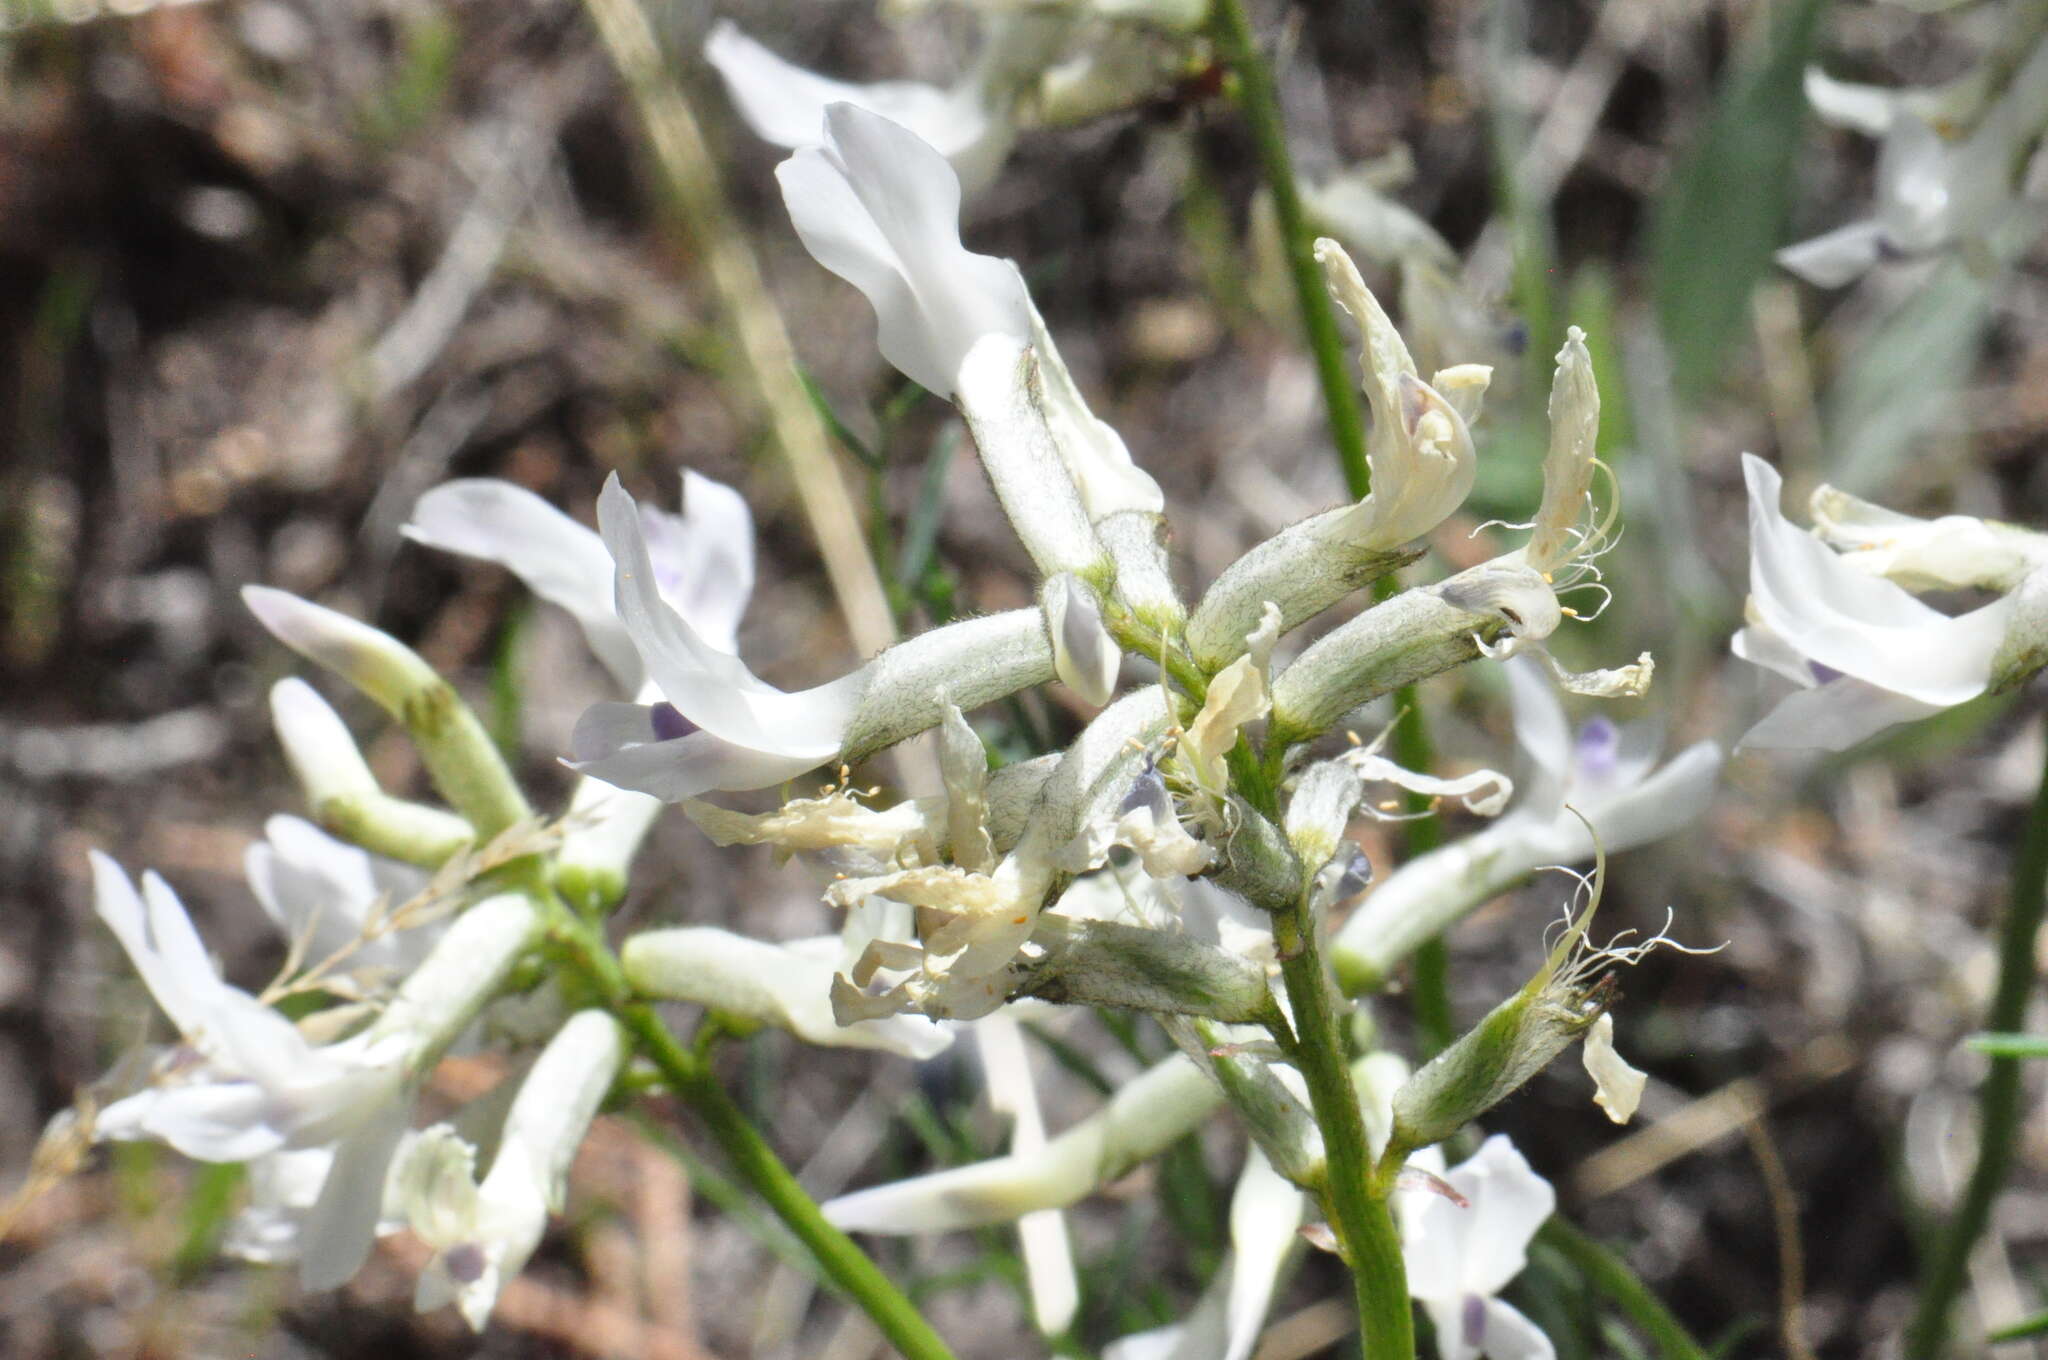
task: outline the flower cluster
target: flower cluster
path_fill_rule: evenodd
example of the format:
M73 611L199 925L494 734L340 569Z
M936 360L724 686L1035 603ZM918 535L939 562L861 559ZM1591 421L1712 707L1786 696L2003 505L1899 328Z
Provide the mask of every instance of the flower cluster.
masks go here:
M1546 864L1578 862L1667 835L1701 809L1720 759L1705 743L1658 767L1656 733L1593 716L1573 735L1558 696L1639 697L1651 660L1574 674L1548 652L1572 591L1599 593L1617 507L1596 497L1599 397L1584 336L1570 329L1556 357L1541 500L1511 548L1442 578L1404 588L1303 642L1325 611L1419 560L1476 483L1490 370L1483 362L1422 367L1342 246L1324 239L1315 254L1361 341L1371 493L1293 524L1248 551L1191 599L1168 569L1165 496L1081 394L1014 263L968 251L958 236L962 166L983 166L1027 111L1055 105L1052 54L1098 26L1172 35L1178 6L1039 6L1004 19L963 86L846 88L789 70L727 27L712 54L762 132L797 147L777 176L809 252L872 303L881 356L956 409L1039 578L1032 606L932 627L813 689L784 691L739 655L754 573L754 524L734 489L687 472L676 514L639 502L614 475L597 501L594 530L516 485L463 479L423 495L405 529L420 544L500 565L573 619L617 690L581 715L564 761L581 779L559 817L540 817L456 690L396 638L307 600L252 586L246 602L278 639L375 702L411 736L445 807L382 788L337 713L303 680L278 685L272 711L313 820L277 817L249 856L250 889L290 942L284 972L259 995L223 982L169 886L94 858L96 905L178 1035L116 1068L83 1125L95 1138L157 1139L201 1160L249 1162L253 1195L231 1242L258 1260L299 1259L309 1287L346 1281L380 1232L408 1229L431 1249L418 1305L454 1304L477 1327L541 1240L571 1158L637 1042L684 1088L701 1075L647 1034L648 1002L692 1002L721 1017L717 1032L772 1025L805 1041L922 1059L971 1038L1012 1141L1004 1158L848 1194L823 1208L844 1229L918 1233L1015 1220L1040 1328L1064 1332L1080 1299L1062 1211L1230 1105L1251 1137L1231 1216L1233 1252L1194 1318L1120 1343L1120 1355L1248 1355L1312 1203L1323 1206L1339 1251L1360 1250L1332 1183L1356 1172L1400 1199L1412 1290L1437 1319L1446 1355L1536 1356L1548 1346L1497 1294L1551 1203L1548 1189L1501 1139L1446 1177L1431 1152L1580 1039L1602 1106L1626 1120L1643 1081L1614 1051L1610 970L1656 945L1586 944L1594 891L1528 983L1419 1072L1375 1042L1344 1053L1334 1011L1377 989L1413 947ZM639 842L670 803L720 846L759 845L817 862L837 927L791 941L749 938L720 921L661 924L609 948L595 927L625 894ZM1408 770L1353 733L1371 704L1454 666L1507 662L1526 775ZM1180 1050L1056 1135L1044 1126L1019 1018L1064 1005L1152 1015ZM1456 805L1491 827L1391 874L1332 932L1373 879L1353 824L1389 815L1396 790ZM1052 681L1094 715L1063 749L993 768L975 711ZM455 1046L539 1054L509 1086L440 1124L414 1129L413 1094ZM1864 507L1836 498L1827 545L1795 535L1831 566L1868 559L1893 576L1954 568L1947 537L1920 547L1896 524L1880 544ZM853 785L862 761L929 733L944 787L918 798ZM1806 645L1773 575L1753 635ZM765 811L713 798L783 787ZM835 782L792 798L789 781L823 767ZM1334 936L1334 977L1312 951Z

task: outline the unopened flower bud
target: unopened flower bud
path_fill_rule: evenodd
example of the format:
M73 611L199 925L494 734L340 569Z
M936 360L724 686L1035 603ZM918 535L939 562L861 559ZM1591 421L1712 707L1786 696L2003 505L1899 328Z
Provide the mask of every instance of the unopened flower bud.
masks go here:
M281 590L251 585L243 588L244 601L265 627L292 649L355 685L407 728L440 792L485 837L494 836L532 814L498 751L476 717L454 690L414 651L382 631Z
M1494 561L1464 571L1431 588L1412 589L1368 610L1313 644L1273 681L1269 741L1297 742L1320 734L1338 724L1350 710L1401 687L1481 656L1482 646L1505 634L1533 641L1547 637L1561 620L1556 597L1541 575L1517 563Z

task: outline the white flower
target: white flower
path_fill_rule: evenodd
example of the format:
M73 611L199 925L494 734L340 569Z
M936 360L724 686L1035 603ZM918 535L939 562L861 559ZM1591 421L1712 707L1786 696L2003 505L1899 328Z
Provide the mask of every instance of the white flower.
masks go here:
M786 693L759 680L733 651L706 637L663 593L664 574L655 562L637 505L613 474L599 501L599 518L612 566L617 616L634 651L661 700L652 704L599 703L583 715L573 739L577 769L607 782L672 801L709 790L770 787L814 767L838 753L866 677L858 672L799 694Z
M1517 739L1526 768L1520 797L1504 817L1482 830L1410 861L1379 884L1343 925L1332 944L1341 973L1376 981L1420 943L1541 867L1586 861L1595 854L1594 835L1608 855L1660 839L1695 820L1710 802L1723 755L1712 741L1698 742L1659 765L1662 731L1652 721L1618 725L1599 715L1572 730L1544 668L1532 659L1518 658L1507 663Z
M1012 1119L1012 1151L1027 1155L1045 1146L1047 1141L1037 1091L1021 1026L1013 1014L1000 1012L976 1021L975 1028L991 1109ZM1058 1209L1041 1209L1022 1215L1017 1222L1019 1240L1035 1322L1041 1334L1058 1336L1071 1326L1080 1303L1079 1288L1064 1216Z
M1003 495L1002 447L1024 440L1019 421L1035 424L1071 480L1091 522L1124 509L1158 513L1164 501L1155 482L1134 465L1120 437L1090 413L1012 262L966 251L959 238L960 183L946 160L910 130L849 104L827 109L823 143L797 152L776 171L794 225L814 259L862 291L876 311L880 352L905 375L940 396L959 401ZM1042 482L1020 489L1031 501L1010 508L1014 521L1024 509L1043 517L1052 488ZM984 353L974 375L962 374L970 352L991 336L1008 342Z
M1978 73L1937 90L1890 92L1840 84L1810 70L1806 93L1825 118L1882 136L1873 215L1777 252L1779 264L1820 287L1837 287L1854 280L1887 253L1927 252L1966 238L1981 237L2002 223L2016 205L2017 181L2048 122L2048 42L2039 42L2008 79L2003 96L1986 108L1967 137L1951 142L1939 130L1953 114L1978 102L1984 87Z
M1409 1289L1431 1315L1442 1360L1548 1360L1556 1354L1550 1341L1520 1312L1495 1296L1525 1267L1528 1243L1555 1208L1555 1194L1548 1182L1536 1174L1504 1135L1493 1135L1474 1156L1442 1177L1466 1204L1424 1189L1405 1191L1397 1201ZM1433 1148L1410 1163L1442 1165Z
M1285 1261L1296 1245L1305 1203L1302 1192L1273 1169L1265 1155L1252 1145L1233 1194L1230 1213L1232 1250L1193 1313L1184 1321L1120 1339L1104 1349L1104 1360L1246 1360L1255 1348Z
M420 961L439 932L435 927L387 929L376 925L378 914L405 903L425 886L427 875L410 867L371 856L360 848L341 842L300 818L277 814L265 822L266 841L252 844L245 853L245 873L259 904L288 939L302 942L303 961L317 964L346 949L351 969L401 971Z
M496 563L515 573L537 596L568 611L579 623L593 651L628 693L638 693L645 679L644 666L614 605L614 562L601 537L526 489L494 479L465 479L440 484L421 497L403 531L407 537L431 547ZM733 488L687 469L683 475L682 514L671 515L652 507L636 507L657 592L708 645L730 653L754 583L754 526L745 501Z
M2017 599L2009 595L1960 616L1942 615L1895 584L1859 569L1789 522L1779 510L1783 482L1776 470L1754 455L1744 454L1751 542L1748 624L1733 640L1735 654L1790 678L1799 687L1744 736L1741 746L1845 749L1889 726L1923 717L1983 694L1991 684L1994 661L2013 621Z
M705 58L718 70L735 105L756 134L772 144L793 150L822 143L826 108L839 102L867 110L911 131L943 155L976 190L991 181L1016 138L1008 99L972 77L949 89L912 81L887 81L860 85L823 76L788 63L743 33L728 20L713 25L704 49Z
M2048 537L2019 527L1957 514L1928 520L1894 512L1827 485L1816 488L1809 502L1816 536L1836 550L1845 564L1915 591L1982 588L2004 592L2048 560Z
M1426 535L1462 504L1474 484L1478 465L1468 423L1476 416L1491 370L1469 364L1438 372L1428 384L1422 381L1404 342L1339 243L1324 237L1314 247L1334 297L1359 325L1363 343L1364 388L1373 417L1366 452L1372 475L1372 492L1347 513L1347 535L1376 547L1394 547Z
M510 1108L489 1171L479 1183L474 1176L475 1150L444 1124L421 1134L400 1173L398 1192L413 1229L435 1253L419 1279L414 1304L422 1312L453 1302L474 1330L482 1330L505 1283L521 1270L542 1237L549 1213L562 1206L569 1166L626 1055L618 1022L600 1011L584 1011L569 1019L522 1082Z

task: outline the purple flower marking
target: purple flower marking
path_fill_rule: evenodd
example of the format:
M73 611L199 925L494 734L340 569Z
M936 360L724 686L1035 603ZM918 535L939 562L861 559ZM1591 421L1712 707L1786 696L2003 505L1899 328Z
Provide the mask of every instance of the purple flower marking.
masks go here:
M1832 682L1843 677L1844 673L1821 662L1809 659L1806 664L1818 683L1824 685Z
M1577 773L1597 779L1613 773L1618 758L1620 735L1616 725L1603 716L1595 716L1579 728L1574 755L1574 766Z
M687 718L673 704L663 701L653 705L650 710L651 724L656 741L667 741L680 739L700 730L699 726Z
M1467 1294L1463 1301L1461 1322L1464 1343L1469 1347L1478 1348L1483 1347L1487 1325L1486 1299L1476 1294Z
M462 1243L449 1249L444 1256L443 1263L449 1277L457 1283L465 1285L475 1283L482 1276L487 1262L483 1250L476 1243Z

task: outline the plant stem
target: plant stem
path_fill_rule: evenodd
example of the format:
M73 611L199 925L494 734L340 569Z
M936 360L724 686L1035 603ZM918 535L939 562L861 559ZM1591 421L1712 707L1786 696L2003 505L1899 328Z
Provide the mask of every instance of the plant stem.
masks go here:
M2021 1058L1994 1056L1978 1096L1979 1154L1961 1199L1934 1247L1924 1276L1919 1304L1906 1333L1905 1355L1911 1360L1930 1360L1943 1350L1953 1303L1964 1282L1969 1254L1986 1226L1994 1198L2006 1179L2013 1156L2021 1103ZM1985 1028L1999 1032L2020 1030L2035 975L2035 946L2044 911L2044 885L2048 885L2048 768L2042 780L2020 841L2001 938L1999 976Z
M550 895L541 898L552 919L554 941L675 1092L707 1126L736 1172L805 1246L828 1278L864 1310L880 1331L909 1360L953 1360L951 1351L911 1302L852 1239L824 1218L821 1208L719 1084L705 1057L684 1046L647 1003L634 999L617 959L598 931Z
M1539 1229L1538 1240L1556 1250L1632 1322L1655 1343L1664 1360L1706 1360L1707 1354L1653 1292L1637 1277L1622 1258L1563 1219L1554 1216Z
M1238 101L1249 126L1273 202L1289 270L1323 392L1328 424L1351 497L1362 500L1371 490L1371 469L1366 457L1364 412L1334 309L1314 256L1315 233L1301 202L1272 76L1258 52L1242 0L1215 0L1212 27L1220 51L1239 81ZM1431 941L1416 952L1413 1007L1426 1046L1433 1052L1447 1045L1454 1034L1447 992L1447 960L1440 941ZM1396 692L1396 710L1404 715L1394 737L1395 758L1408 768L1426 772L1434 761L1431 743L1411 685ZM1432 817L1409 822L1406 843L1411 858L1435 847L1442 833ZM1384 601L1399 589L1391 574L1378 582L1375 595ZM1411 813L1428 807L1425 797L1409 795ZM1271 752L1276 770L1283 752Z
M1313 254L1315 236L1300 198L1272 75L1259 53L1242 0L1215 0L1210 28L1224 60L1238 79L1237 101L1249 127L1274 206L1289 271L1323 392L1329 428L1353 495L1363 497L1371 479L1365 456L1364 415L1334 308Z
M1449 954L1440 933L1418 945L1412 960L1411 1009L1417 1025L1423 1061L1447 1047L1457 1035L1448 993ZM1427 774L1434 763L1433 742L1413 684L1397 690L1394 700L1397 716L1391 745L1397 763L1411 770ZM1443 839L1442 824L1433 811L1433 798L1412 791L1406 795L1407 810L1415 819L1405 823L1405 851L1410 861L1439 847Z
M1371 1175L1368 1147L1357 1091L1346 1063L1332 984L1326 975L1305 893L1293 910L1274 915L1275 939L1294 1020L1295 1040L1292 1056L1309 1089L1312 1109L1324 1137L1327 1161L1321 1196L1323 1207L1353 1274L1365 1360L1414 1360L1413 1322L1400 1243L1383 1192Z

